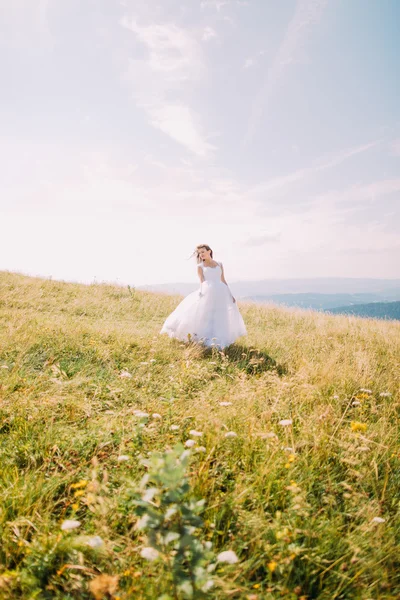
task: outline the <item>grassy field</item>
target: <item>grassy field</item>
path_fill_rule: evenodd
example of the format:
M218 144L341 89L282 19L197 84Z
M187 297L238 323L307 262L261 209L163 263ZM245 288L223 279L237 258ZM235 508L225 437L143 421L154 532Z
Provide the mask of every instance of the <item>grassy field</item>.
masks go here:
M141 555L142 547L151 545L146 528L139 528L135 501L143 491L149 467L141 461L157 450L164 458L173 455L169 451L193 438L192 448L185 451L188 483L186 495L206 502L193 536L214 554L232 550L239 560L233 564L204 558L214 564L212 589L194 592L194 597L248 599L389 599L400 598L400 460L399 437L400 323L336 316L248 303L239 305L250 334L223 352L205 350L157 335L162 323L181 298L104 285L82 286L0 272L0 598L73 599L190 598L190 588L178 589L171 579L171 561L177 558L176 542L171 542L169 554L150 561ZM161 488L175 485L166 477L148 506L161 511ZM173 471L183 482L184 476L178 458ZM171 519L171 531L179 525Z

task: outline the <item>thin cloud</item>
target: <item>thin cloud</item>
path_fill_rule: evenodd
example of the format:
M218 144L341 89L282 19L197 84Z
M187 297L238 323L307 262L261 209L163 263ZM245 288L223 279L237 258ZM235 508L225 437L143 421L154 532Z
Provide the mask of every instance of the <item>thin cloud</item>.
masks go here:
M400 157L400 138L395 140L394 140L391 145L391 151L392 155L399 157Z
M132 32L136 37L148 50L148 56L143 59L132 59L125 77L134 87L134 96L138 105L146 111L151 125L161 131L199 157L208 157L216 147L208 143L198 123L199 119L189 105L184 103L185 92L189 92L202 80L206 71L201 46L190 32L174 24L152 24L148 26L139 25L136 20L124 18L120 24Z
M225 0L203 0L200 4L201 9L212 8L219 12L227 5L230 3Z
M148 110L151 117L151 124L162 131L200 157L205 157L215 150L215 146L209 144L201 133L200 127L197 126L197 119L194 113L188 106L182 105L166 105Z
M346 160L354 156L367 151L376 146L381 140L377 140L372 142L344 150L329 159L321 160L315 163L314 165L297 170L292 173L279 177L273 178L255 187L253 191L258 192L266 192L286 187L292 184L310 177L316 173L337 166Z
M266 81L255 99L245 139L245 144L250 142L257 128L262 116L269 98L273 90L278 84L289 66L297 62L299 53L305 44L310 34L311 29L319 20L323 10L327 3L327 0L297 0L295 12L293 17L289 24L282 42L279 48L276 56L267 74Z
M255 60L251 58L250 58L245 61L243 69L247 69L251 67L254 66L255 62Z
M212 39L217 37L217 35L214 29L210 27L206 27L203 32L202 39L202 40L206 42Z
M281 235L280 233L273 234L269 233L263 235L250 237L242 243L244 246L251 247L256 247L271 243L276 243L280 241Z

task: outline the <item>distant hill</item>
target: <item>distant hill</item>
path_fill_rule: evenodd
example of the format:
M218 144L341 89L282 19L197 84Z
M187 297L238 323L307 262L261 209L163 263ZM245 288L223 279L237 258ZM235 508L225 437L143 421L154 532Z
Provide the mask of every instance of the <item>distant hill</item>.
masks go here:
M359 304L400 301L400 280L396 279L315 278L310 279L268 279L257 281L240 281L232 282L228 280L230 288L237 299L266 303L282 304L289 306L322 310ZM192 283L182 282L139 286L138 289L174 294L186 295L199 287L195 277Z
M362 304L350 306L345 306L333 308L326 312L337 314L344 314L383 319L396 320L400 320L400 301L395 302L375 302L366 304Z
M242 298L242 300L250 300L259 303L270 303L307 309L322 310L326 310L339 307L386 301L388 296L376 294L345 294L341 293L333 294L303 293L298 294L274 294L267 296L259 296L257 295L246 298Z
M400 279L366 279L346 277L317 277L306 279L263 279L256 281L232 281L228 273L228 283L233 293L239 298L268 296L280 294L376 294L382 302L384 297L389 301L400 300ZM198 287L195 274L192 282L175 282L136 286L140 289L156 292L164 292L168 294L188 294Z

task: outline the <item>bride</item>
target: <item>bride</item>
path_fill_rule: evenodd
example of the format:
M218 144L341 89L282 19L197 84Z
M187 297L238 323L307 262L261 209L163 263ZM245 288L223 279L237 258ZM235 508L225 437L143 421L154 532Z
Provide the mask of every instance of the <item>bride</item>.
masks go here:
M231 344L239 337L247 334L246 328L235 299L231 293L224 276L224 269L222 263L214 260L212 248L205 244L196 246L194 253L197 259L197 271L200 281L199 289L185 297L172 313L167 317L160 331L161 334L165 333L174 338L185 341L195 341L207 346L214 346L222 349Z

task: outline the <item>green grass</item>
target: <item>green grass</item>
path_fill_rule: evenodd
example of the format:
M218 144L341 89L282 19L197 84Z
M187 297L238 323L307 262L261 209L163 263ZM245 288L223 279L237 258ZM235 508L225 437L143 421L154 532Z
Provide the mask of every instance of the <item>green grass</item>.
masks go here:
M118 589L107 596L127 600L134 597L152 599L171 592L159 564L146 562L139 553L143 539L135 528L136 518L129 508L129 491L137 485L145 471L139 460L153 450L162 451L188 439L191 428L204 432L198 443L206 447L206 453L193 453L190 473L191 493L206 500L202 539L212 541L215 551L235 550L240 562L218 568L218 586L209 594L210 598L276 599L390 599L400 597L400 499L399 398L400 324L239 302L249 335L223 352L209 351L158 335L162 323L181 298L103 285L82 286L0 272L0 598L94 599L88 584L100 574L118 577ZM161 414L141 427L135 410ZM61 531L60 526L65 519L78 519L82 525L74 531ZM87 545L85 535L102 537L105 546L97 550ZM281 419L292 419L292 427L279 425ZM130 461L118 462L119 455L129 455ZM225 438L227 431L234 431L238 437ZM376 516L385 519L381 524L373 521ZM132 377L120 378L124 370Z

